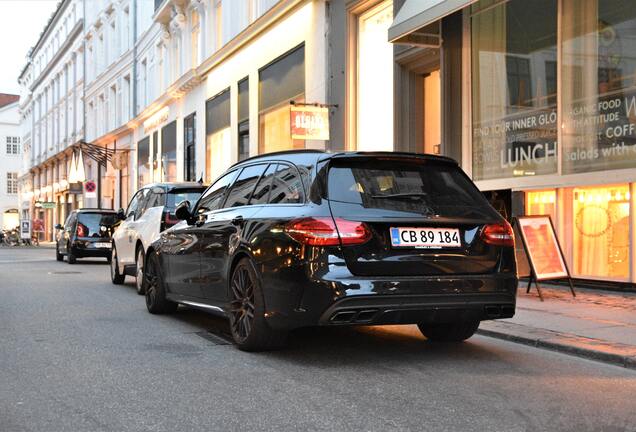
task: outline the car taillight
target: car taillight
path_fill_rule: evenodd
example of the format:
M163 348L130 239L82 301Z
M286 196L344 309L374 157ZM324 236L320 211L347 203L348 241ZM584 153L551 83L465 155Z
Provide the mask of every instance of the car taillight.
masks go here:
M77 228L77 236L80 237L86 237L88 234L88 230L86 226L80 223L78 223Z
M334 219L330 217L318 217L293 220L286 225L285 230L289 235L301 243L314 246L330 246L362 244L369 240L371 235L369 230L363 222L350 221L338 218Z
M514 246L514 233L510 224L506 221L496 224L490 224L485 226L482 232L482 237L485 243L498 246Z
M160 225L160 230L161 232L175 225L179 222L179 220L171 214L169 210L165 210L163 214L163 217Z

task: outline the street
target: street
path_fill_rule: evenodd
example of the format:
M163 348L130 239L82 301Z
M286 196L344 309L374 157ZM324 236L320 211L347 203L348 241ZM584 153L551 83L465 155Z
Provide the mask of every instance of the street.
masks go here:
M558 431L636 430L636 375L635 371L478 335L460 345L428 344L414 326L346 329L304 329L293 334L288 350L258 354L241 352L226 341L227 325L223 319L183 307L173 316L154 316L147 313L143 298L136 294L131 277L121 286L111 285L106 260L79 260L77 265L55 262L53 249L0 248L0 431L122 431L233 430L418 431Z

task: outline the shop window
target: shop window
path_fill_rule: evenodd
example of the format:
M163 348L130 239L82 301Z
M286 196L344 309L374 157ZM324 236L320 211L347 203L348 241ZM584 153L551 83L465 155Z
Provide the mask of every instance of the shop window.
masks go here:
M473 150L473 176L477 180L557 173L557 132L556 91L550 68L557 58L557 0L511 0L494 6L492 2L482 1L471 6Z
M230 165L231 161L230 146L231 146L230 123L230 89L228 88L206 102L206 182L211 183L214 178L219 175Z
M195 153L196 143L196 113L193 113L184 119L184 144L185 148L184 155L184 160L185 166L184 172L186 181L196 181Z
M147 137L138 142L137 146L138 176L138 188L150 183L149 145L149 137Z
M393 5L391 1L386 1L362 14L358 18L357 52L358 56L357 73L357 149L369 151L393 150L393 84L393 45L387 41L387 34L393 19Z
M625 185L579 188L573 188L572 194L573 254L573 273L579 277L606 278L622 280L629 278L630 200L629 186Z
M152 153L151 162L153 170L152 177L156 182L161 180L159 173L158 165L159 159L159 136L158 131L154 131L152 135Z
M305 57L304 44L260 70L259 75L259 154L285 150L305 148L304 140L293 140L291 136L290 113L290 102L303 102L305 90Z
M633 0L602 1L598 0L563 0L561 84L562 88L563 146L563 173L573 173L636 167L636 61L636 42L633 37L636 24L636 11Z
M246 77L238 83L238 160L240 161L249 157L249 79Z
M174 182L177 178L176 168L177 164L176 153L176 122L175 120L162 128L161 133L162 156L161 161L162 177L162 181Z
M526 192L526 215L549 215L556 226L556 190L547 190L545 191L532 191Z

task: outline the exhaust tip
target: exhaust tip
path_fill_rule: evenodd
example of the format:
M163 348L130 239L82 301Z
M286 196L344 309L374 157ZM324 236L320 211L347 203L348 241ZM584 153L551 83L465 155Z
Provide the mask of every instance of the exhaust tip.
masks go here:
M341 312L337 312L329 319L333 323L347 323L351 321L357 313L354 311L339 311Z

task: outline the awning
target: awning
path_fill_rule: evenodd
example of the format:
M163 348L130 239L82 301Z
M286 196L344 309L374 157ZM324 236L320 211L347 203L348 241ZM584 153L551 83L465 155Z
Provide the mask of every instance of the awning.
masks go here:
M396 43L407 43L416 42L417 38L399 40L419 29L433 23L443 17L463 8L477 0L406 0L395 17L391 26L388 31L388 36L389 42ZM425 41L439 39L439 34L436 35L433 27L430 31L425 31L419 39Z

